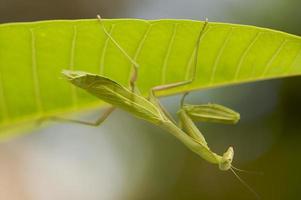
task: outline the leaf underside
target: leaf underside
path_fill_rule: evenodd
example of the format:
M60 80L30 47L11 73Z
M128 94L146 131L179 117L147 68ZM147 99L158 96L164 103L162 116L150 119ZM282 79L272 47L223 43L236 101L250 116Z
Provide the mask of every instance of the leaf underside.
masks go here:
M17 124L26 124L42 117L80 111L86 108L104 105L99 99L72 86L60 76L62 69L79 70L106 76L128 87L132 65L111 41L107 38L96 19L88 20L65 20L24 23L4 24L0 25L0 137L7 137L6 130ZM301 74L301 37L258 27L210 22L201 39L199 50L196 79L193 84L159 93L162 95L169 95L185 91L267 79L297 75ZM103 20L105 26L115 39L140 66L137 85L144 96L152 86L186 80L190 77L190 73L193 66L193 52L199 32L204 22L188 20L148 20L126 19L116 19L112 20Z

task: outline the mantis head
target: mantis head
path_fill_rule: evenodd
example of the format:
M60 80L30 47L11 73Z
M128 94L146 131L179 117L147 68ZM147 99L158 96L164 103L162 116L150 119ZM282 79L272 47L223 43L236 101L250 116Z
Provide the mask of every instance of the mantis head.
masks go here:
M227 170L231 169L232 165L233 158L234 154L234 150L232 146L231 145L228 149L223 155L219 163L219 169L223 171L227 171Z

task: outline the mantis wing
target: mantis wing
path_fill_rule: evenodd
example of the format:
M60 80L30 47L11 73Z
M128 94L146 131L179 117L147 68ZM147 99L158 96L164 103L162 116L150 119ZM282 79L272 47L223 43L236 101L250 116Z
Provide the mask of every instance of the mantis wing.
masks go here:
M88 73L79 71L74 71L64 70L62 73L71 83L85 90L104 101L129 112L138 117L151 122L157 124L165 120L165 118L161 111L153 104L145 99L145 98L134 93L129 90L123 86L112 80L103 76Z

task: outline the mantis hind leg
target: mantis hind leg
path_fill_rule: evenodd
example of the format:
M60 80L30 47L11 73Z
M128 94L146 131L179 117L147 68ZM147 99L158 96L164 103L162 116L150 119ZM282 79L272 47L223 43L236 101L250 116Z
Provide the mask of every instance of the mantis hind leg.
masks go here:
M48 120L60 122L67 122L81 124L91 126L98 126L106 120L115 109L115 107L109 107L101 114L99 118L98 118L94 121L84 121L75 119L71 119L67 118L54 116L43 118L37 121L37 124L40 125L45 121Z
M196 72L198 61L199 47L202 36L206 30L207 27L209 22L208 21L207 17L204 24L201 28L201 30L198 36L195 49L194 58L193 57L194 62L194 66L192 71L191 78L189 83L193 82L194 81L196 76ZM180 103L181 107L183 107L185 99L185 98L189 93L190 92L185 92L182 97Z
M97 15L97 17L99 21L102 26L101 26L104 32L107 36L114 44L122 53L131 63L133 68L133 71L130 78L130 87L133 93L134 92L138 91L138 90L136 86L136 81L138 76L138 72L139 64L133 59L128 54L112 36L107 30L103 24L102 23L103 19L99 16L101 15Z

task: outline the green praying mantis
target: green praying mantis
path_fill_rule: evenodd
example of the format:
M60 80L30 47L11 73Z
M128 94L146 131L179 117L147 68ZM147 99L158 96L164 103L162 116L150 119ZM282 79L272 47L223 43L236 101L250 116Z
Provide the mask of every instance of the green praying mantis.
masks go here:
M198 61L198 50L200 42L200 38L206 29L208 24L208 20L200 27L200 31L195 44L194 59L194 67L191 74L191 78L185 81L157 86L150 89L148 98L141 95L136 85L139 66L114 39L106 29L102 23L102 19L98 16L101 27L107 36L131 63L133 67L133 70L129 84L129 88L123 86L107 77L80 71L76 71L64 70L62 73L72 84L83 89L102 100L112 105L95 122L91 122L55 117L51 119L61 120L96 126L100 125L116 108L122 109L132 114L137 117L156 125L170 133L182 142L185 146L205 160L210 163L217 165L220 170L225 171L229 170L252 192L258 197L256 193L239 177L235 171L243 171L233 166L232 163L234 155L234 150L231 145L221 156L213 152L209 147L203 135L197 127L194 122L210 122L232 124L236 124L240 118L239 114L231 109L221 105L215 104L190 105L185 103L185 98L189 93L185 92L182 97L180 104L180 108L177 113L179 122L174 119L161 104L156 97L156 92L164 90L189 84L195 80L196 68Z

